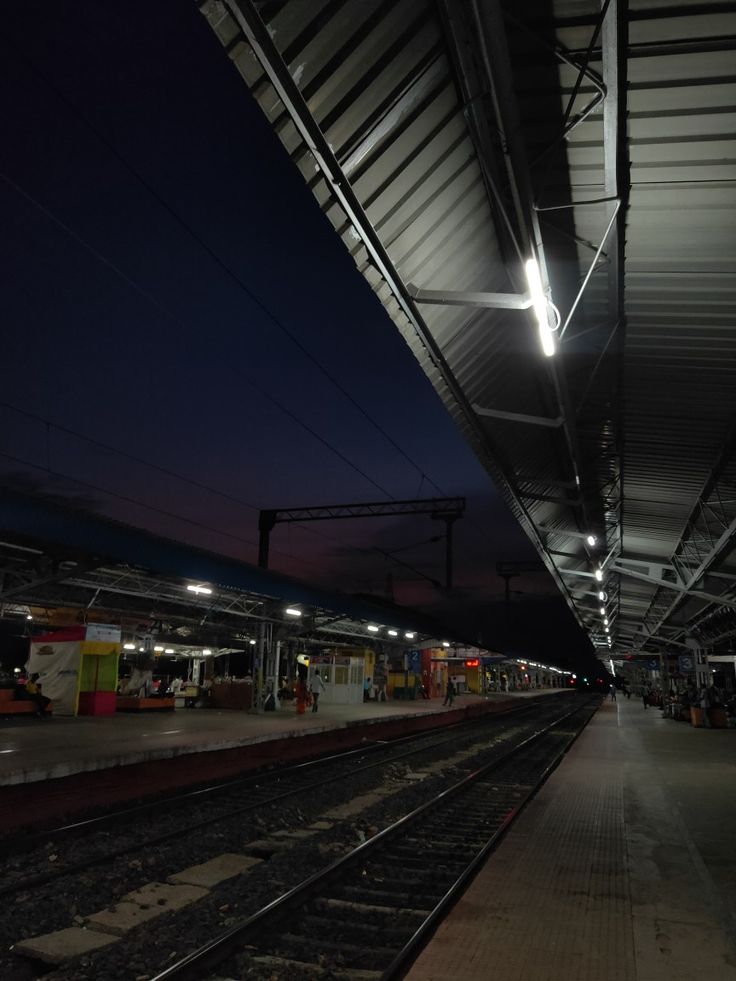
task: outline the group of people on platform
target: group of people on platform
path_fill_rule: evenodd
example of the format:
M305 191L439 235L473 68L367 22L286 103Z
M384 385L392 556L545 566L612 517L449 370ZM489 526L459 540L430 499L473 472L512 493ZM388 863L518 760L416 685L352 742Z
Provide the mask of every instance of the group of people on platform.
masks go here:
M727 716L736 716L736 695L724 692L712 682L699 688L693 683L678 691L672 690L662 703L664 714L674 719L690 719L690 713L693 708L701 710L702 726L709 729L712 725L712 713L716 710L724 710Z
M643 686L640 690L643 706L645 710L651 707L661 708L665 716L679 720L690 720L690 711L693 707L702 711L702 725L707 728L712 726L710 714L714 709L724 709L728 716L736 716L736 694L723 692L712 681L708 684L698 687L692 682L679 689L672 689L666 695L661 688L648 685ZM612 683L609 687L609 697L611 701L617 701L617 687ZM630 699L633 690L624 683L620 689L621 694Z

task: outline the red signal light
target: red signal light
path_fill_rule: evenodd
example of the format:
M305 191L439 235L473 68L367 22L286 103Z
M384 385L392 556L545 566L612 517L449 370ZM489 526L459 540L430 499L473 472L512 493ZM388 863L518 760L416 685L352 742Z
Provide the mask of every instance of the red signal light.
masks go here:
M465 667L478 667L480 662L479 663L479 659L469 659L465 660Z

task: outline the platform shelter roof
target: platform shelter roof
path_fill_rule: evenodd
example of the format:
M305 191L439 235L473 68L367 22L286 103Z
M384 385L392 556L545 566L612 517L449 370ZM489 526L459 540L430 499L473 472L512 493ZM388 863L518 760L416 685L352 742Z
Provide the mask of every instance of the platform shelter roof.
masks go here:
M327 0L254 3L247 0L201 0L200 9L322 208L534 545L599 654L718 645L736 633L735 495L736 221L736 77L733 70L736 7L725 0L545 0L522 4L492 0ZM535 259L542 290L533 292L524 274L527 260ZM543 354L540 339L557 353Z

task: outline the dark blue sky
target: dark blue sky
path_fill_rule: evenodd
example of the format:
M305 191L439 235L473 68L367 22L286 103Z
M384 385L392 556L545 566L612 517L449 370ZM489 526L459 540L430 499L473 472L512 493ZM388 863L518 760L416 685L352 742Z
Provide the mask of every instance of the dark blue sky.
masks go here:
M6 324L0 400L54 423L52 427L0 405L0 470L26 474L59 492L87 494L106 513L170 536L255 562L257 508L465 494L470 514L457 526L456 579L462 594L478 602L502 589L495 560L536 557L402 339L358 272L194 4L170 0L124 4L88 0L73 4L24 3L4 8L0 95L3 130L0 200L5 225L0 258ZM348 590L380 590L388 571L395 573L397 601L433 603L434 590L372 549L404 549L442 532L438 524L419 518L279 527L273 535L271 565L280 571ZM431 578L444 578L444 545L436 542L401 550L400 557ZM58 429L64 427L222 492L240 503L194 486ZM522 581L524 591L551 592L551 583L544 575Z

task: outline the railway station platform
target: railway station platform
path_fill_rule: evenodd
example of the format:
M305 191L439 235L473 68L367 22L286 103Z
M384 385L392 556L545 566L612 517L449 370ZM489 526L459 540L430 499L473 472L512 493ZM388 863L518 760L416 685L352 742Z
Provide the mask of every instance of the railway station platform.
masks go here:
M736 974L736 730L699 729L663 718L659 709L644 709L641 701L619 697L616 703L605 702L546 784L540 789L411 968L408 981L550 981L734 981Z
M450 710L439 700L370 702L353 705L320 704L319 711L297 715L293 702L274 712L251 713L203 708L97 717L65 717L0 719L0 833L17 828L41 809L46 816L67 816L79 810L182 789L276 763L290 762L371 741L436 727L478 714L507 711L526 699L553 697L563 689L546 689L520 693L458 696Z

